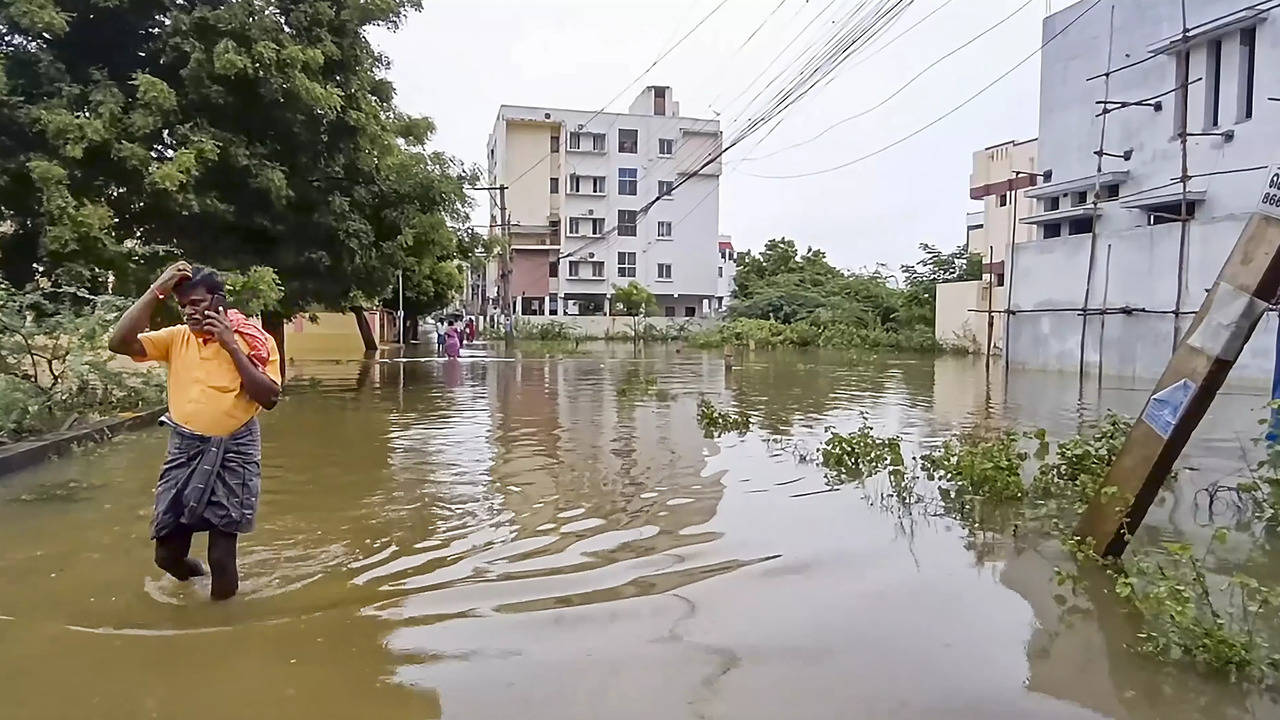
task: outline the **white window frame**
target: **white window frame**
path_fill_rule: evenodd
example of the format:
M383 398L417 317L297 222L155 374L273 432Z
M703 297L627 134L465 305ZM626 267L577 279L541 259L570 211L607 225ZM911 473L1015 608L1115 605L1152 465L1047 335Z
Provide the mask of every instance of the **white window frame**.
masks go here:
M617 277L622 278L636 278L637 274L637 253L633 251L618 251L617 256Z
M656 278L658 281L669 282L673 281L673 268L671 263L657 263L657 274ZM663 274L664 267L666 272L665 277Z
M656 238L662 240L669 240L673 238L673 225L672 221L660 220L657 221Z
M670 157L674 155L675 139L671 138L658 138L658 157ZM667 148L664 152L664 144L667 144Z
M640 138L639 128L620 128L618 131L618 154L638 154ZM635 133L635 140L631 150L623 150L623 132Z
M638 211L623 209L618 209L617 235L620 237L636 237L638 233L638 224L639 220ZM631 222L623 222L622 215L624 212L633 214ZM623 229L628 227L629 231Z
M638 195L638 168L630 167L618 167L618 195L633 196Z
M658 195L664 200L670 200L674 199L674 192L675 180L658 180ZM665 193L663 190L664 186L668 188Z

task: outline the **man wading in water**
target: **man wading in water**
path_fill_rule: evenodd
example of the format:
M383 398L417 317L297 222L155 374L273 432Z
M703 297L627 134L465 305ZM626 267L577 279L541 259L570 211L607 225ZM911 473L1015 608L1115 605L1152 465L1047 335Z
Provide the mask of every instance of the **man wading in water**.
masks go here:
M202 564L189 557L193 533L208 532L208 559L212 577L211 594L215 601L232 597L238 589L236 546L238 534L253 530L260 483L260 436L256 413L276 406L280 393L279 351L273 339L239 312L225 308L225 285L213 270L180 262L165 270L151 288L122 315L109 342L110 351L138 360L168 363L168 412L161 422L171 428L168 450L155 491L155 508L151 526L156 565L180 581L205 574ZM177 300L186 324L144 333L156 305L172 292Z

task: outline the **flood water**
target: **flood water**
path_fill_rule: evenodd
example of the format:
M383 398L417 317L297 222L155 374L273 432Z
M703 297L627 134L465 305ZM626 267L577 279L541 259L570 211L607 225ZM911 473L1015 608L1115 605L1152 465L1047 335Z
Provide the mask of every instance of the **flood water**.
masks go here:
M1051 544L989 534L974 536L944 517L902 522L857 487L826 493L821 470L803 459L829 425L849 430L866 417L881 433L900 433L912 450L975 423L1047 428L1054 438L1072 434L1103 406L1136 413L1149 388L1092 384L1082 395L1074 376L1019 372L988 382L981 360L953 357L918 359L793 352L752 352L727 374L718 353L652 347L638 360L627 345L571 353L527 351L512 357L488 357L479 349L457 362L295 363L287 401L264 417L264 478L258 530L241 541L242 594L230 603L210 603L207 583L178 584L153 567L147 532L152 487L166 441L161 430L139 432L0 481L0 718L541 718L1280 718L1275 700L1195 670L1154 662L1131 651L1133 620L1108 602L1068 598L1051 580L1060 557ZM1151 511L1143 541L1176 536L1204 546L1215 522L1196 500L1195 489L1241 472L1265 397L1248 389L1221 396L1182 461L1188 468ZM700 394L764 417L759 429L743 437L703 440L694 413ZM1280 562L1244 541L1226 553L1258 577L1280 581Z

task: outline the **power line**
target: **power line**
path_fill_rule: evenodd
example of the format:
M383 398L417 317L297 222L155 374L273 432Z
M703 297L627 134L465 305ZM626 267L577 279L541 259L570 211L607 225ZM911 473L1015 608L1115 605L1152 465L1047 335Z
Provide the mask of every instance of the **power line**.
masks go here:
M663 52L638 75L630 81L614 96L584 121L584 126L603 113L614 102L621 97L659 63L667 57L723 7L727 4L728 0L721 0L713 8L686 32L673 44ZM551 155L550 150L532 165L513 179L507 182L508 185L513 185L542 164ZM616 117L614 121L610 126L610 130L618 122Z
M1089 6L1031 53L987 85L954 107L925 125L893 142L878 149L838 165L814 171L781 175L760 174L745 172L749 176L767 179L792 179L815 176L834 172L854 165L877 156L919 135L966 106L1014 72L1037 55L1054 40L1058 38L1099 4L1102 0L1095 0Z
M762 160L801 146L814 142L836 128L872 113L890 102L931 70L1011 20L1032 4L1036 0L1027 0L1011 13L973 37L928 65L889 95L874 105L853 115L844 118L831 125L812 137L761 156L744 158L746 162Z

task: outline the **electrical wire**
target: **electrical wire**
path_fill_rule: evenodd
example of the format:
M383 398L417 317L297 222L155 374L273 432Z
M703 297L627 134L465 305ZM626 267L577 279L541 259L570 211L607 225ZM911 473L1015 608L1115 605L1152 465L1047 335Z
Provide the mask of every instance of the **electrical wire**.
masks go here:
M912 139L941 122L972 102L1010 75L1037 55L1054 40L1058 38L1092 10L1100 4L1101 0L1095 0L1089 6L1031 53L987 85L951 109L911 133L873 151L834 166L814 171L778 175L743 172L749 176L767 179L792 179L822 175L846 168L877 156Z
M829 126L812 137L761 156L743 158L745 162L759 161L816 141L838 127L863 117L879 109L894 99L934 68L1011 20L1037 0L1027 0L1011 13L973 37L928 65L889 95L874 105L855 114L844 118Z

